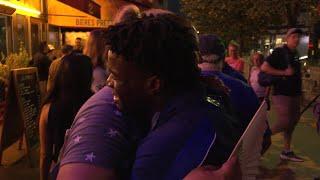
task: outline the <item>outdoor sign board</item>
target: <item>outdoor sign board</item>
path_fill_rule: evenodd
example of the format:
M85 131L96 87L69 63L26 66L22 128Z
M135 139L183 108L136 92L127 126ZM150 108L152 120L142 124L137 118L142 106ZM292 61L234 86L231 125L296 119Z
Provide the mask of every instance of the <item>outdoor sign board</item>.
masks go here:
M22 139L24 135L25 137L27 148L27 154L29 155L29 150L35 147L39 144L38 118L40 106L40 92L38 79L37 72L37 68L23 68L21 69L15 69L11 71L7 101L7 111L5 112L3 128L1 139L0 148L0 161L1 163L2 152L16 142Z

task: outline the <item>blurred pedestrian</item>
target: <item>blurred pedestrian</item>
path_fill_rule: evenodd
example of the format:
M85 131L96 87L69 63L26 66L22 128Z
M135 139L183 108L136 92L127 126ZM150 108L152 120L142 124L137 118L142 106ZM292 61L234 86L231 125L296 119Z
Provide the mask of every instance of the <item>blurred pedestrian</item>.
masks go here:
M55 48L52 44L48 44L48 50L49 48L48 53L49 54L47 54L51 62L52 61L53 61L58 58L57 54L58 50L56 49Z
M101 89L105 86L107 77L107 73L105 69L105 42L103 38L104 31L102 30L94 30L92 31L91 31L84 50L84 54L90 57L91 58L91 62L93 66L93 79L91 88L94 93L98 92Z
M57 76L55 79L52 89L45 100L41 112L39 125L40 137L40 176L42 180L48 179L48 175L51 165L57 162L59 153L64 141L64 136L67 129L69 129L76 114L82 105L92 94L91 90L92 68L90 60L87 56L81 55L68 55L63 57Z
M228 57L225 58L226 63L229 65L234 69L241 73L244 73L244 61L239 55L239 46L236 42L232 41L231 41L228 46Z
M224 74L222 70L224 66L225 50L224 46L222 42L218 36L212 35L200 35L199 40L199 47L202 59L201 57L199 66L201 70L201 75L205 77L216 77L222 80L225 85L230 89L229 96L230 94L230 100L236 116L240 121L242 131L244 130L258 109L259 105L258 99L252 88L246 84L239 80L228 75Z
M61 64L61 59L65 56L71 54L73 47L70 45L64 45L61 50L62 52L62 56L59 58L53 61L50 66L49 71L49 75L47 85L47 91L49 92L52 88L53 83L55 79L59 68Z
M38 72L39 80L42 81L47 81L48 77L49 67L51 63L51 62L47 54L49 50L47 43L47 42L43 41L45 42L41 42L39 47L39 51L34 54L31 63L32 63L31 65L38 68Z
M48 45L46 41L42 42L41 42L39 47L39 51L35 53L31 62L31 66L37 67L38 73L39 82L40 88L41 99L42 99L46 96L47 90L46 86L49 74L49 69L51 62L51 61L47 55L49 50Z
M291 146L292 135L295 127L298 122L300 118L300 100L302 92L302 83L301 66L297 49L300 41L300 37L302 33L302 30L297 28L292 28L288 30L286 36L287 44L281 47L275 49L270 56L268 56L262 65L261 70L268 74L276 76L280 76L282 78L277 78L277 82L276 82L271 86L273 87L272 100L274 108L277 114L278 119L271 129L273 134L283 132L284 138L284 145L283 150L280 155L280 159L287 160L298 162L302 162L304 160L299 157L292 151Z
M208 35L200 35L199 40L199 49L202 57L198 66L200 67L201 71L201 75L205 77L216 77L222 80L225 85L230 89L229 96L230 94L230 101L234 111L234 114L228 114L236 118L233 122L238 129L232 133L238 134L240 140L241 133L243 133L254 116L259 107L259 102L257 97L252 88L246 84L237 79L231 77L223 73L222 69L224 65L225 49L223 44L219 37L210 34ZM263 146L254 146L241 152L239 157L242 171L243 179L251 178L252 177L256 178L258 174L258 163L260 159L260 152ZM255 134L256 137L261 137L261 142L257 141L257 142L262 144L262 138L264 133L267 128L267 123L260 129L263 130ZM212 92L212 88L207 88L208 93ZM217 129L223 130L223 127L216 126ZM243 144L247 144L248 141L245 138ZM245 148L245 145L241 146ZM253 157L251 159L247 157Z
M259 99L259 102L260 104L265 100L268 102L266 103L270 103L269 98L270 91L270 87L264 87L259 84L258 79L259 78L259 74L261 71L261 65L263 64L264 58L263 54L257 52L252 55L251 60L253 64L254 65L250 68L249 77L249 85L252 87L256 94ZM270 127L268 121L267 122L267 129L264 135L262 146L261 154L263 155L269 148L271 145L271 135L272 135Z
M83 45L82 38L78 37L75 39L75 45L73 49L74 54L75 53L79 53L82 54L83 52Z
M260 53L257 52L252 55L251 60L253 64L254 65L250 68L249 77L249 84L253 89L258 97L260 102L262 102L266 96L267 88L260 85L258 81L258 76L261 71L261 66L264 60L264 56Z

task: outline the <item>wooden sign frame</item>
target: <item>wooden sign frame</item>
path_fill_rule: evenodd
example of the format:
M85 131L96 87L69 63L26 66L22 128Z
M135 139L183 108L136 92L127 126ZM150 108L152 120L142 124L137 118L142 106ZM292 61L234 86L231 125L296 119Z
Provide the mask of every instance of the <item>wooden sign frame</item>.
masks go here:
M10 76L9 85L8 95L6 99L7 105L7 111L5 115L2 134L0 144L0 162L2 162L3 151L10 146L20 140L19 147L21 149L23 137L26 141L26 154L29 158L30 164L32 167L30 152L39 142L39 132L38 125L40 110L40 92L39 81L38 77L37 68L31 67L33 68L27 68L15 69L10 72ZM19 78L24 77L20 75L31 75L32 80L31 80L35 87L31 87L33 84L26 86L23 85L20 87L19 83L21 83ZM32 99L26 99L30 101L34 100L37 102L30 105L34 107L27 106L27 104L23 104L25 100L23 96L31 95ZM30 113L30 111L37 111L32 114L34 116L27 117L25 113ZM13 136L11 132L15 132ZM22 81L27 80L29 79L23 79ZM24 87L26 89L20 89ZM13 127L17 125L17 128ZM33 127L35 129L29 129ZM24 76L26 78L29 76Z

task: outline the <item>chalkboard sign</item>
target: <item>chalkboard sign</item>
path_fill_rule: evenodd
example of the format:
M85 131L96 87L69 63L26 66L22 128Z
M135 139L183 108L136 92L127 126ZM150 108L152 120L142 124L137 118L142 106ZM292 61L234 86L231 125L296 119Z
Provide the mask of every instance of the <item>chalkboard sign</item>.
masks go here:
M17 97L21 114L24 122L26 141L29 148L33 148L37 144L39 143L39 138L38 119L40 104L40 92L36 68L27 68L21 69L13 70L14 81L15 85L15 90Z
M20 112L19 114L19 109L17 101L17 99L14 88L14 79L12 75L11 74L9 82L8 93L6 97L5 96L6 105L6 109L4 115L4 120L3 124L1 140L0 149L0 153L16 142L20 139L22 138L24 129L23 121Z
M6 99L7 103L7 110L5 115L2 134L0 146L0 152L1 156L3 151L17 141L22 139L23 135L25 136L28 154L30 149L36 146L39 142L38 118L40 105L40 92L38 79L37 72L37 68L24 68L20 69L15 69L11 71L9 85L8 95ZM0 158L1 163L1 157Z

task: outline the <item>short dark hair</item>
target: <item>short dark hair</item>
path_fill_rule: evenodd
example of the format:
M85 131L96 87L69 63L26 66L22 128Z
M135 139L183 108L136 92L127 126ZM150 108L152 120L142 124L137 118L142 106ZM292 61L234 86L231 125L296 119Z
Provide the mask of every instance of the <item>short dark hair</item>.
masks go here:
M51 90L44 101L44 104L49 103L59 98L63 100L70 99L78 101L78 100L82 100L82 97L88 97L91 93L91 84L93 68L89 57L81 54L71 54L64 56L61 60L61 64L56 77L53 84L53 88Z
M71 53L73 50L73 46L69 45L64 45L61 50L62 53L65 54Z
M143 72L157 75L164 83L164 90L170 93L174 93L183 90L188 87L191 87L199 82L199 70L197 66L197 52L198 48L197 39L191 24L184 19L176 15L170 14L162 14L164 15L152 16L146 16L129 21L126 21L109 27L106 31L105 36L107 45L109 45L111 51L119 55L123 56L125 60L135 63Z
M82 38L78 37L77 36L76 40L82 40Z
M48 48L48 46L47 41L42 41L39 46L39 51L43 53L46 48Z

